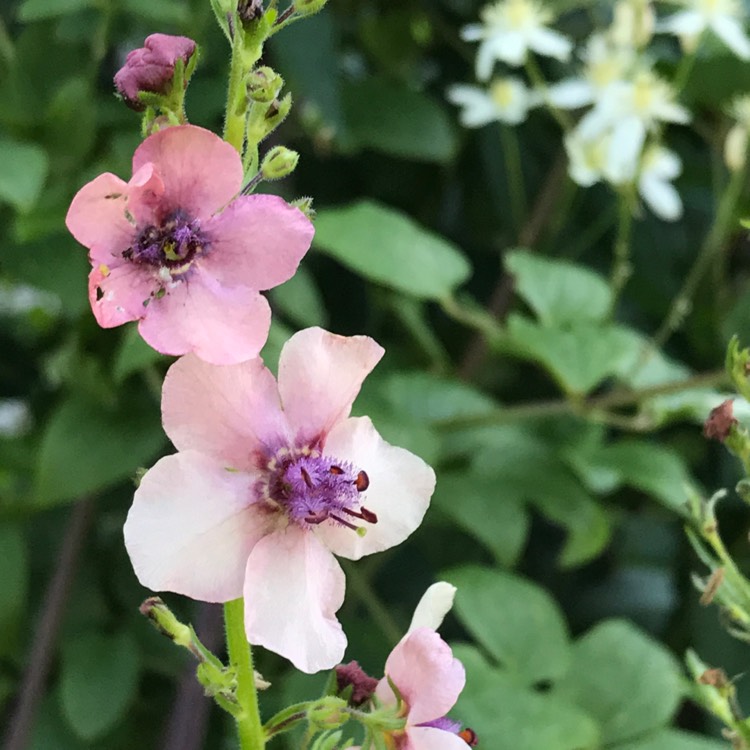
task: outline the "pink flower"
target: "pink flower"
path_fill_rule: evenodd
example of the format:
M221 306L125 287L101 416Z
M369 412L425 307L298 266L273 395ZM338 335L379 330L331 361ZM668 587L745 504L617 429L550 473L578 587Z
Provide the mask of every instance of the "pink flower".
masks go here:
M364 379L383 355L383 349L368 336L342 337L312 327L294 335L283 348L280 358L278 384L259 359L224 367L213 366L188 355L171 366L164 383L162 406L164 428L179 452L160 460L142 479L125 525L125 543L139 581L152 590L177 592L203 601L222 602L244 596L247 639L289 658L299 669L309 672L330 668L342 660L347 639L334 615L344 601L344 575L332 553L354 560L402 542L420 523L434 488L434 472L418 457L381 439L368 417L349 418L351 407Z
M405 729L391 733L397 750L467 750L467 745L473 745L475 736L471 730L460 731L460 724L444 717L454 705L465 684L465 672L461 663L453 657L451 649L433 629L425 627L420 627L406 635L395 647L386 661L384 678L379 681L375 694L384 706L398 706L402 700L401 711L406 720ZM395 686L398 696L394 693L391 683Z
M274 195L237 196L243 181L242 161L234 148L208 130L188 125L167 128L145 139L133 156L133 176L128 183L107 172L83 187L73 199L65 222L76 239L90 249L89 298L97 322L106 329L137 319L141 335L155 349L166 354L179 355L191 352L214 364L232 364L255 357L266 340L270 323L270 307L258 290L266 290L290 279L309 246L314 232L310 221L298 210Z
M145 108L138 95L142 91L166 95L171 86L177 60L181 59L186 66L196 49L196 43L190 38L156 33L147 37L142 48L135 49L128 53L125 64L116 74L114 78L115 87L128 105L139 112Z

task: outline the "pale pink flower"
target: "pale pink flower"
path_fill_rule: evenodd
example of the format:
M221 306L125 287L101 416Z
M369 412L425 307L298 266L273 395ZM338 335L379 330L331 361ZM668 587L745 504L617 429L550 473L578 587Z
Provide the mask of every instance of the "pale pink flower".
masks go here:
M255 357L265 342L270 324L270 307L260 292L290 279L310 245L314 229L304 214L278 197L269 195L238 196L243 180L242 160L234 148L210 131L189 125L166 128L145 139L133 156L133 177L127 183L109 172L99 176L76 193L65 220L73 236L90 250L89 296L94 316L105 329L138 319L140 333L151 346L164 354L179 355L191 352L214 364L233 364Z
M462 664L454 658L450 648L435 631L427 627L420 627L406 635L395 647L386 661L384 678L379 681L375 695L383 705L396 707L401 700L400 712L407 719L404 729L391 733L397 750L467 750L467 745L474 745L474 734L469 730L460 731L460 724L444 716L454 705L465 684L465 672ZM399 692L397 697L391 685Z
M295 334L281 350L278 384L259 359L220 368L188 355L171 366L163 388L162 413L165 430L179 452L162 459L143 477L125 525L125 543L140 583L155 591L172 591L205 601L224 602L244 595L247 639L289 658L300 669L309 673L333 667L342 660L347 640L335 616L344 599L344 575L332 553L352 560L399 544L420 524L436 482L432 469L412 453L384 442L367 417L349 418L351 407L363 381L384 352L369 336L341 337L314 327Z
M196 44L191 38L157 33L147 37L142 48L134 49L128 53L125 64L114 76L115 87L128 105L138 111L145 109L145 105L139 98L140 91L165 95L170 88L175 74L175 65L180 58L186 66L195 52Z

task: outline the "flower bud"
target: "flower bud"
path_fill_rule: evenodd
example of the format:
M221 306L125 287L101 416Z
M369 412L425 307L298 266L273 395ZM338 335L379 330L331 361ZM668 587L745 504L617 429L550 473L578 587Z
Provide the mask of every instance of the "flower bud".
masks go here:
M146 108L140 97L141 92L162 95L166 95L170 92L175 75L175 66L180 59L186 67L196 50L196 43L187 37L167 35L157 33L147 37L142 48L135 49L128 53L125 64L116 74L114 78L115 87L127 105L138 112Z
M238 16L243 25L250 23L260 18L264 14L263 0L239 0L237 8Z
M187 648L192 648L192 633L189 627L180 622L162 600L158 597L150 597L141 604L138 610L150 620L159 632L168 637L178 645Z
M368 702L374 694L378 684L378 680L367 675L355 660L345 664L338 665L335 669L336 688L340 697L348 697L348 701L353 707L358 707ZM350 688L352 693L348 694Z
M307 719L311 726L321 730L334 730L344 725L349 720L349 715L346 710L346 704L342 699L332 696L328 696L320 699L310 706L307 712Z
M292 104L292 99L291 94L288 94L280 100L274 100L269 106L265 116L267 132L270 132L280 125L290 112Z
M731 171L736 172L744 168L746 161L748 145L748 131L742 124L735 124L729 131L726 137L724 145L724 159L727 166Z
M313 206L313 199L308 196L307 196L291 201L291 205L299 209L306 217L312 221L316 217L316 212Z
M328 1L329 0L296 0L294 3L294 9L297 14L302 15L311 15L321 11Z
M254 101L262 103L270 103L279 95L284 83L283 78L270 67L264 66L253 70L247 80L247 90L249 98Z
M263 180L278 180L286 177L293 172L297 165L299 158L298 153L283 146L278 146L271 149L266 155L262 163L260 172Z
M727 399L719 405L712 409L704 424L703 433L704 437L710 439L714 439L720 442L725 442L729 436L732 427L738 423L737 419L733 415L733 403L732 399Z

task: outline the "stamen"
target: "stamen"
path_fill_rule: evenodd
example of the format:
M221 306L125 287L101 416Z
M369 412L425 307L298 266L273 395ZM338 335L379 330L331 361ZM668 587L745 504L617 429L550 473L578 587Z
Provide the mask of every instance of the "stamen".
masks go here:
M369 523L377 523L378 521L377 515L373 512L367 509L368 508L361 507L359 511L354 511L350 509L346 508L341 510L348 515L361 519Z
M358 492L363 492L368 489L370 482L369 478L366 472L362 470L363 471L359 471L354 484Z
M359 527L353 524L338 516L331 514L329 518L355 531L359 531ZM343 509L343 512L350 513L347 509Z
M311 489L313 489L314 485L311 479L309 474L305 468L301 467L300 470L301 475L306 485Z

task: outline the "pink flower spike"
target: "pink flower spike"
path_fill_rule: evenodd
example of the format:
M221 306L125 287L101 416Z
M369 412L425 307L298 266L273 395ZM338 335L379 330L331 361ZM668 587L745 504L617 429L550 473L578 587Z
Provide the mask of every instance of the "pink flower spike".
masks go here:
M147 37L142 48L135 49L128 53L125 65L115 74L114 81L117 90L129 106L139 112L145 108L138 95L141 91L162 94L166 94L171 86L177 60L181 59L186 65L195 52L197 43L186 37L156 33Z
M258 293L290 279L311 243L314 228L304 214L275 195L238 196L243 180L242 160L234 148L210 131L189 124L163 129L146 139L133 154L133 177L128 184L111 174L101 175L83 187L73 199L66 218L67 227L74 237L91 251L90 302L97 321L106 328L138 319L141 336L157 351L178 356L191 352L214 364L234 364L256 357L266 340L270 323L270 308Z
M237 597L237 581L243 581L247 638L290 659L300 670L312 672L333 667L342 659L347 641L335 616L344 598L344 576L332 553L356 558L400 543L417 528L427 508L435 483L434 471L419 458L382 440L368 419L347 417L363 380L383 352L368 336L341 337L316 328L295 333L282 350L281 362L303 364L305 356L321 360L307 363L300 371L280 367L279 384L258 359L221 367L188 355L172 365L163 384L162 413L165 429L180 452L148 471L136 493L126 524L126 545L139 580L153 590L168 590L209 601L225 601ZM301 409L307 395L314 420ZM173 476L178 462L185 470L185 479ZM168 535L170 543L160 544L158 539ZM249 540L246 546L236 546L239 539Z

